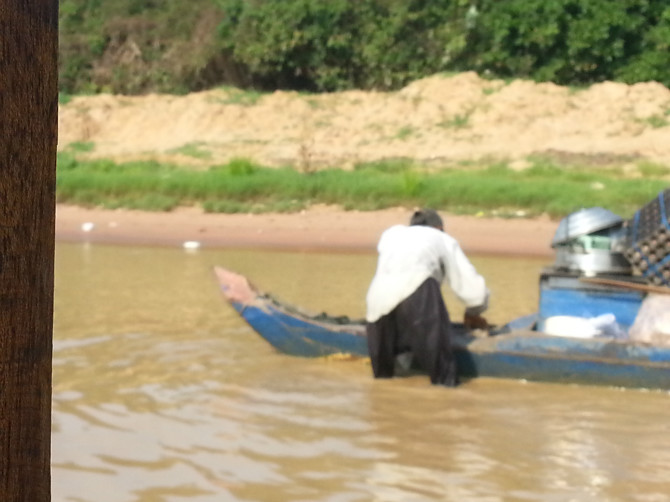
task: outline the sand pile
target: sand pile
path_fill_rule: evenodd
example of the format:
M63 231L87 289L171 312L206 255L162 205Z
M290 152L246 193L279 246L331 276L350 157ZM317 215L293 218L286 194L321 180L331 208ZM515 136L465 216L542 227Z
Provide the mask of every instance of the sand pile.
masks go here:
M292 92L278 92L258 97L231 89L219 89L182 96L152 95L137 97L102 95L76 97L59 109L59 150L74 149L73 142L89 143L92 148L88 155L119 160L152 158L197 166L224 163L234 157L246 157L268 166L292 165L305 170L326 166L349 167L359 162L393 158L410 158L440 166L485 159L511 160L520 167L529 154L544 154L591 164L636 162L642 160L670 165L670 90L656 82L630 85L607 82L581 90L523 81L484 80L471 72L452 76L435 76L412 83L398 92L384 93L355 91L321 95L304 95Z

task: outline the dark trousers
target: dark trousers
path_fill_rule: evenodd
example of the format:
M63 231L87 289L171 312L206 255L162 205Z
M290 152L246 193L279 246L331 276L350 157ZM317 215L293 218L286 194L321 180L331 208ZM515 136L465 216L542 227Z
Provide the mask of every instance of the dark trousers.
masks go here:
M375 322L366 324L368 349L375 378L390 378L394 376L395 355L411 350L415 363L429 374L431 383L454 386L458 384L456 366L450 339L450 319L441 292L439 283L435 279L429 278L411 295L400 303L395 309Z

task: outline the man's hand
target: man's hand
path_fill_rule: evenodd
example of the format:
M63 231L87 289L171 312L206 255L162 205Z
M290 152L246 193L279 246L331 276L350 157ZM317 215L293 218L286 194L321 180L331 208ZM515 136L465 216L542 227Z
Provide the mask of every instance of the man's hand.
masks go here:
M480 315L475 315L466 313L464 317L464 324L465 328L469 331L476 330L489 330L489 325L486 319Z

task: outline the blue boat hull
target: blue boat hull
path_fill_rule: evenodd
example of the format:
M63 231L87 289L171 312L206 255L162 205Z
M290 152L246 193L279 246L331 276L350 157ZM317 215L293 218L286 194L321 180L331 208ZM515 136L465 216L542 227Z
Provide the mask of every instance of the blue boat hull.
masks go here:
M231 302L231 304L251 327L279 351L286 354L303 357L321 357L340 353L363 357L367 357L367 346L363 325L354 325L330 326L291 315L272 306L269 302L262 307Z
M572 316L584 318L592 318L607 314L614 314L617 322L621 328L627 331L633 323L639 310L645 294L639 291L614 288L582 281L579 275L572 273L544 272L540 278L538 320L537 330L543 331L546 320L553 316Z
M657 389L670 389L670 347L642 345L613 339L597 338L586 339L551 336L528 329L512 329L494 336L476 337L466 333L457 324L454 344L460 375L466 379L482 376L521 379L536 381ZM360 322L333 322L327 318L314 318L257 292L242 276L236 276L248 285L248 291L238 294L243 287L229 285L230 272L225 271L224 278L217 272L222 290L230 304L253 329L279 351L286 354L303 357L320 357L338 354L367 358L367 347L364 324Z

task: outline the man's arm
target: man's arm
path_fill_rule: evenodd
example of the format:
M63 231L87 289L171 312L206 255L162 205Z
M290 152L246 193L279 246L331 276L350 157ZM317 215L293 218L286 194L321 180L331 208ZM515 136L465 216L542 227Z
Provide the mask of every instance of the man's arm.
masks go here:
M489 292L484 279L476 270L464 253L456 240L445 234L446 254L445 259L446 279L450 287L458 298L463 302L466 307L466 312L471 315L478 315L485 311L488 307Z

